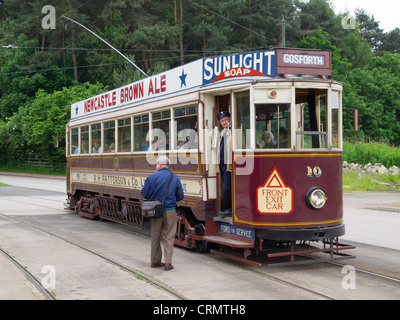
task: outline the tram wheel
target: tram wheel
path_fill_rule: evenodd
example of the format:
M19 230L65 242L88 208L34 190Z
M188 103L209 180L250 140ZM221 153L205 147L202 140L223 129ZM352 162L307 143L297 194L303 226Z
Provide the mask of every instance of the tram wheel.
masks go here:
M208 244L206 240L202 240L200 241L195 241L195 248L194 248L196 252L203 253L207 251ZM205 232L205 228L204 224L200 223L195 226L195 234L198 235L204 236Z

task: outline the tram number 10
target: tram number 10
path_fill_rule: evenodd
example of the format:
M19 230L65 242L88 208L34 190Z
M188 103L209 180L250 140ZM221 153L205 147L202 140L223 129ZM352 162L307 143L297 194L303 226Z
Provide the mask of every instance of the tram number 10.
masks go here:
M307 177L320 177L322 175L322 171L320 167L317 166L313 168L309 166L307 166Z

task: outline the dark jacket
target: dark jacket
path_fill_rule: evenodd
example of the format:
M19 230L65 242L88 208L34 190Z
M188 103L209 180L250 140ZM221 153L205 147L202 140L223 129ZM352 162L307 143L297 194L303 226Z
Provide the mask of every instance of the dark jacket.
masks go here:
M162 201L163 196L171 175L171 171L165 168L162 168L149 176L145 181L144 185L141 191L142 196L148 200L157 200ZM170 185L169 190L164 201L165 209L172 209L176 207L176 203L182 200L184 196L182 185L180 180L177 175L173 174L173 177Z

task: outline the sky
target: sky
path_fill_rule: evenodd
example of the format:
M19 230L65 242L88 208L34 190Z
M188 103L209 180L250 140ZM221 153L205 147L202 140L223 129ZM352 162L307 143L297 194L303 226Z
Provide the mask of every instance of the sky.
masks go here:
M354 10L357 8L364 8L368 15L373 15L375 20L379 22L380 28L387 32L391 31L396 28L400 28L400 17L399 13L400 9L400 0L333 0L331 1L335 8L335 13L345 12L347 9L351 15L354 14Z

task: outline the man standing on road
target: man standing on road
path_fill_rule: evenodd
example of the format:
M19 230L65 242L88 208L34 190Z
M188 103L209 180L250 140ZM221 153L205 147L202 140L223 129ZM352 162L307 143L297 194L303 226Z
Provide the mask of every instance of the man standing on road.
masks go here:
M177 225L176 218L176 210L177 202L181 201L184 197L183 189L179 177L172 173L169 169L169 158L165 156L160 156L156 163L156 172L149 176L146 180L141 192L143 197L147 199L162 201L163 196L172 174L172 179L166 196L164 202L165 211L164 212L164 217L160 218L151 218L151 268L162 267L167 271L173 269L172 262L173 249ZM161 262L162 258L162 254L160 242L160 237L162 237L164 241L164 253L165 263Z

